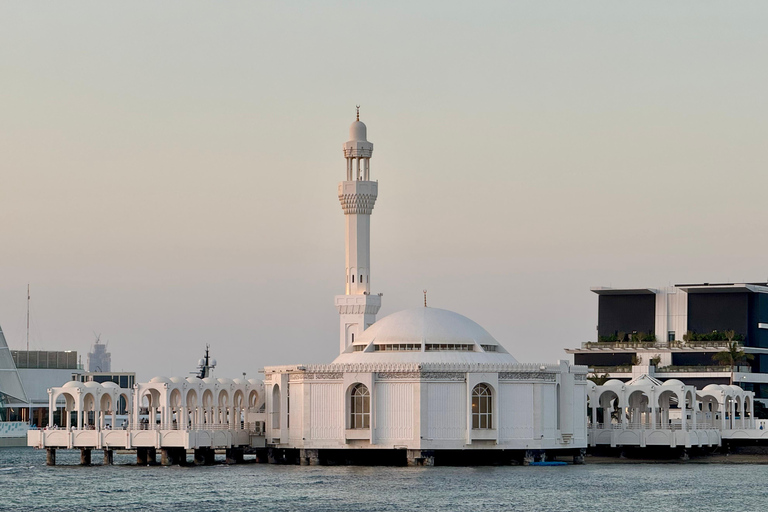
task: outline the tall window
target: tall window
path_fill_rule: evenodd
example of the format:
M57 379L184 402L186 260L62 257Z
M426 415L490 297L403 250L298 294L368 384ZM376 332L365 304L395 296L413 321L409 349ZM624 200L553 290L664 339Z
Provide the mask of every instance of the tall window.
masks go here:
M272 401L272 408L271 412L272 416L272 428L276 429L280 429L280 390L277 384L273 386Z
M479 384L473 388L472 395L472 429L492 429L492 392L490 387L485 384Z
M286 428L290 429L290 385L289 383L286 387Z
M350 395L350 429L366 429L370 428L370 394L368 388L362 384L356 384L352 389Z

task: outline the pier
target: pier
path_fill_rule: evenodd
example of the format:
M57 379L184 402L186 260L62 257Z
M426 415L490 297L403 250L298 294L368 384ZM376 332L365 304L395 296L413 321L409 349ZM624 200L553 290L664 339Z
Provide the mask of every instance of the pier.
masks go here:
M165 377L157 377L146 383L136 384L132 390L119 387L113 383L69 382L61 387L49 389L49 425L43 429L27 431L27 445L47 450L47 465L56 465L56 450L80 449L82 465L91 465L91 450L102 450L104 464L112 464L115 450L136 450L137 465L156 464L158 452L161 456L161 465L186 464L187 451L192 451L197 464L213 463L215 450L226 450L227 462L233 463L242 462L244 452L265 447L263 383L257 380ZM55 416L60 418L59 424L54 423Z

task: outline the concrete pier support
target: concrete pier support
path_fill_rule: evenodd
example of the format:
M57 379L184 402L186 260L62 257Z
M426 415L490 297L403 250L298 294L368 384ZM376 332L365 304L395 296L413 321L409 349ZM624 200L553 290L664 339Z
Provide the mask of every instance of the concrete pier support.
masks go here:
M186 450L183 448L177 448L167 448L161 449L161 465L165 466L176 465L180 465L186 463Z
M584 448L578 450L573 456L573 464L576 465L581 465L585 464L585 461L586 449Z
M156 448L140 447L137 450L137 465L156 465Z
M213 449L209 448L198 448L194 450L194 463L197 465L212 465L215 461L215 453Z
M114 450L104 448L103 453L103 464L106 465L113 465L114 461Z
M412 450L408 449L407 452L407 466L434 466L434 452L426 450Z
M47 448L46 465L51 466L55 466L56 464L56 449L54 448Z
M91 465L91 449L85 448L81 448L80 451L80 464L83 465Z
M256 459L255 459L257 463L266 463L268 462L267 451L266 449L258 449L256 450L255 451Z
M320 464L319 450L313 449L301 449L299 457L300 457L300 465L306 465L315 466Z
M243 463L244 459L244 452L242 448L237 447L234 447L226 449L226 457L225 462L228 464L234 464Z
M142 466L148 465L147 448L142 448L140 447L136 449L137 457L137 465Z

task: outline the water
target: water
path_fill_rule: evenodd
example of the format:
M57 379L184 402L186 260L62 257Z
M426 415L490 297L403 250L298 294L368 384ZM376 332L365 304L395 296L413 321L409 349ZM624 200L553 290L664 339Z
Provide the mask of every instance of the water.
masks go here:
M0 452L0 510L47 511L69 510L82 511L144 510L169 511L293 511L301 509L315 511L535 511L539 512L636 510L653 511L715 510L720 511L764 511L768 503L768 466L748 464L591 465L559 467L437 467L431 468L278 466L265 464L219 465L204 467L136 467L134 455L115 455L115 467L80 467L78 451L58 451L56 467L45 467L45 452L24 448L2 448ZM102 452L93 450L93 459L96 463Z

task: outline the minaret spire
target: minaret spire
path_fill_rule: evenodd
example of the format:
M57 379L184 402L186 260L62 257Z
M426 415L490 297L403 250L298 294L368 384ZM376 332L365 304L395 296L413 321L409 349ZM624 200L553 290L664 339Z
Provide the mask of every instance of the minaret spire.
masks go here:
M345 294L336 296L335 302L340 314L340 351L353 350L351 346L363 331L375 322L375 317L381 305L381 295L371 295L370 288L371 277L370 258L370 220L378 192L378 182L371 180L370 162L374 145L367 140L367 128L359 119L359 105L356 105L356 119L349 128L349 139L343 146L346 163L346 180L338 184L338 196L345 216L346 250Z

